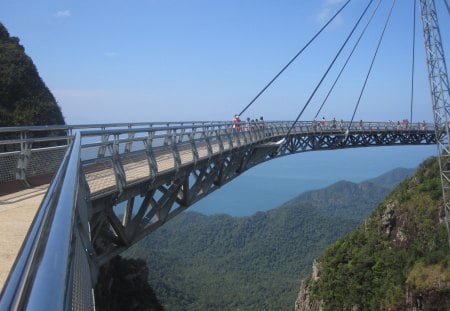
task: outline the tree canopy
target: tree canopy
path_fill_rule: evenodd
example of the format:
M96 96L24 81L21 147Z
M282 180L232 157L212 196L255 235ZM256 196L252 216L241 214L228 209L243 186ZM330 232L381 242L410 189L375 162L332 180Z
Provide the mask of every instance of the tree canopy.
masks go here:
M52 94L41 79L35 66L30 57L25 54L25 49L19 42L18 37L11 37L4 25L0 22L0 127L5 126L34 125L49 125L64 124L64 119L61 110Z

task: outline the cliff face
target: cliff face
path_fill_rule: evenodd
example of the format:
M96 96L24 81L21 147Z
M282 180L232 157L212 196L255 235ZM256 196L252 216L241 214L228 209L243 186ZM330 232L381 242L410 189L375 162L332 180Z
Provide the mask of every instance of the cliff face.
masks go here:
M296 304L296 310L333 310L337 309L354 310L370 309L391 310L448 310L450 306L450 255L446 227L444 223L440 184L437 161L431 158L422 164L415 176L400 184L359 228L330 246L315 264L313 274L303 280Z
M143 260L127 259L117 256L105 265L101 267L98 282L95 289L95 295L96 309L100 311L104 310L109 311L133 310L140 311L159 311L164 309L156 297L151 286L147 283L148 273L148 268Z
M15 37L11 37L5 27L0 22L0 127L5 126L28 125L43 125L64 124L64 119L60 109L55 99L40 77L37 70L30 57L25 54L24 49L19 43L19 39Z
M307 279L302 280L299 292L297 299L295 303L295 310L298 311L319 310L323 310L323 302L317 299L314 299L311 295L312 288L311 285L311 281L316 282L319 280L320 270L320 263L316 260L314 260L312 270L313 270L311 276Z

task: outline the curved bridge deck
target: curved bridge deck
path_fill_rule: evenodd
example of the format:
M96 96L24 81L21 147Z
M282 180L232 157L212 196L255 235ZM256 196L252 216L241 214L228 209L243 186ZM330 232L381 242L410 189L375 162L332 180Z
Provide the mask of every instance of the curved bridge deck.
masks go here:
M210 127L206 126L200 130L188 126L150 137L146 131L134 130L113 130L106 139L104 132L98 131L84 132L82 136L102 138L103 142L83 145L83 154L86 158L82 163L93 201L114 192L117 195L128 188L168 175L172 176L183 170L195 168L217 157L225 159L237 152L246 149L245 160L239 167L240 172L258 163L281 156L306 151L393 145L435 144L435 130L427 125L417 124L407 127L386 123L370 123L362 127L352 126L348 132L345 124L333 126L332 124L323 126L309 122L296 126L289 136L285 137L291 125L288 121L256 124L241 124L239 131L230 124ZM153 145L148 149L149 140ZM153 133L160 131L156 128ZM93 158L89 160L89 153ZM252 155L247 154L251 151Z

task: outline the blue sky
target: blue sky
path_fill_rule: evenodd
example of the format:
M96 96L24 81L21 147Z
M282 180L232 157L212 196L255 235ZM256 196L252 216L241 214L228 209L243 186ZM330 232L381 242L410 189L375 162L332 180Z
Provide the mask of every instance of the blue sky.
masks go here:
M340 0L216 0L173 0L121 1L1 0L0 5L0 20L7 28L12 36L17 36L36 65L42 78L53 93L62 109L67 122L71 124L86 123L193 120L231 120L233 114L240 111L277 72L281 69L344 2ZM409 117L412 19L412 0L398 0L388 29L356 118L375 121L404 119ZM243 117L255 118L262 115L268 120L291 120L295 118L368 1L354 0L331 26L274 84L248 111ZM350 119L391 1L384 0L374 21L361 45L320 117ZM415 120L432 120L420 19L417 23ZM334 68L301 120L308 120L312 118L338 71ZM437 0L441 26L446 55L450 55L449 42L450 19L441 0ZM337 61L342 64L345 57Z

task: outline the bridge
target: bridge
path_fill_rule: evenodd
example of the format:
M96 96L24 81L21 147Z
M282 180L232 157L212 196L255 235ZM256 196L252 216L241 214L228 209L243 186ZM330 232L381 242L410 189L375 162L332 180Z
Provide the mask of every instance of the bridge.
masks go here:
M70 280L74 303L88 304L92 298L90 292L99 266L129 247L196 202L257 164L280 157L301 152L379 146L436 144L436 132L433 124L395 124L391 122L369 122L362 125L345 122L292 122L242 122L238 128L231 122L200 122L115 124L47 127L1 128L0 133L14 138L0 142L8 150L20 145L20 150L0 154L1 163L10 163L10 167L3 168L3 179L12 178L4 172L15 172L17 178L27 185L40 176L55 173L53 181L39 209L3 294L4 299L15 301L18 289L28 292L27 304L38 306L42 296L52 296L52 302L64 298L47 285L62 286ZM47 265L45 269L34 276L22 275L23 271ZM70 270L74 275L52 275L48 269ZM447 135L443 128L439 135Z
M331 122L299 121L301 114L293 121L241 122L175 122L108 124L69 126L15 127L1 128L0 177L4 183L29 185L52 180L30 227L1 295L0 310L45 309L50 305L59 310L76 309L92 309L94 304L92 292L100 266L144 237L193 204L254 166L273 159L302 152L365 147L437 144L441 151L441 173L445 200L450 179L447 175L448 149L448 79L438 51L440 36L433 36L435 22L433 12L434 2L421 0L425 38L432 38L428 54L432 98L435 123L419 123L365 122L361 124L350 121Z

